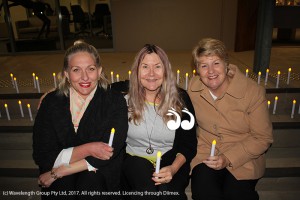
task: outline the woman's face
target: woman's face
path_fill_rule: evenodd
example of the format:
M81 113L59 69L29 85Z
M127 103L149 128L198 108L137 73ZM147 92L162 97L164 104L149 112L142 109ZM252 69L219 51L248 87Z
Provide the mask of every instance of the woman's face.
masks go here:
M65 75L69 80L71 87L73 87L81 97L85 99L90 93L94 90L98 83L98 79L100 76L102 69L103 68L96 68L94 59L89 53L85 52L80 52L74 54L70 56L69 61L69 67L67 71L65 71Z
M228 80L226 74L227 74L227 70L226 63L217 56L202 56L198 58L198 68L201 80L209 89L214 95L219 96L223 94L227 88L228 84Z
M164 68L161 60L157 54L153 53L149 54L147 54L141 62L139 68L139 79L142 85L145 89L146 93L157 92L161 86L163 81L164 73Z

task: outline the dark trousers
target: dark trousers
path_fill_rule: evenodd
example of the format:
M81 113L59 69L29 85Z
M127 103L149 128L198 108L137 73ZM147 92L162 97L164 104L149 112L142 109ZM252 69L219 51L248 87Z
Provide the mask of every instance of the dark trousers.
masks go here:
M192 199L197 200L206 200L204 199L211 200L258 200L259 198L258 193L254 190L258 180L237 180L226 168L221 170L215 170L208 167L202 163L193 168L192 172L191 181Z
M164 200L168 199L173 200L186 200L185 189L189 182L189 164L183 165L178 172L174 175L172 179L169 183L156 186L154 181L152 179L152 175L155 170L152 163L146 159L136 156L132 156L127 154L123 164L122 173L122 177L121 181L123 198L126 199L132 199L155 200L157 199ZM172 164L171 160L162 158L161 163L161 168Z
M107 191L106 182L104 176L99 172L95 173L95 172L84 171L79 173L78 173L61 178L54 181L52 185L48 188L42 188L42 200L56 200L60 199L67 200L80 200L101 199L115 199L107 195L102 195L101 191Z

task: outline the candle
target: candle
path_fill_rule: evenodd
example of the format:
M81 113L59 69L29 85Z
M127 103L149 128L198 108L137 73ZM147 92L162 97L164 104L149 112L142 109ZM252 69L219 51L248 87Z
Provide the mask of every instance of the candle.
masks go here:
M276 88L280 87L279 86L280 73L282 72L278 71L277 76Z
M113 128L112 127L109 140L109 144L107 145L112 146L113 142L114 135L115 133L115 129Z
M131 72L130 69L128 72L128 77L130 81Z
M14 83L16 90L17 93L19 93L19 90L17 82L16 77L14 77Z
M268 106L268 110L270 107L271 101L269 101L267 102Z
M119 74L116 74L116 81L119 82Z
M266 72L265 81L265 85L267 85L268 77L269 73L269 69L267 69Z
M35 77L35 73L32 73L33 80L34 88L36 88L36 82Z
M289 68L288 71L287 84L288 85L289 85L291 72L291 68Z
M211 150L210 156L214 156L216 143L216 140L213 140Z
M114 73L115 72L111 71L111 83L114 83Z
M294 117L294 113L296 104L296 100L293 100L293 104L292 109L291 116L292 120Z
M261 78L261 72L259 70L258 77L258 82L256 83L260 84Z
M6 113L7 115L7 119L10 120L11 120L10 115L8 109L8 105L7 104L3 105L5 106Z
M10 75L12 83L13 88L15 88L14 79L13 78L13 74L11 72Z
M185 86L186 91L188 88L188 73L186 73Z
M179 85L180 74L180 70L177 70L177 84Z
M40 92L40 87L39 83L38 76L34 77L36 78L36 84L38 92L39 94Z
M53 77L54 85L55 89L57 86L56 77L56 73L53 73Z
M161 156L161 151L158 151L157 154L157 156L155 168L155 173L157 173L158 175L160 168L160 162L161 158L162 154ZM157 176L156 178L158 178Z
M193 72L193 76L196 76L196 70L194 68Z
M276 95L275 100L273 110L273 114L277 113L276 112L276 110L278 98Z
M246 72L245 76L248 77L249 70L247 69L246 68Z
M30 104L27 104L29 115L31 121L33 121L32 112L31 111Z
M20 110L21 116L22 117L24 117L24 114L22 104L20 100L18 102Z

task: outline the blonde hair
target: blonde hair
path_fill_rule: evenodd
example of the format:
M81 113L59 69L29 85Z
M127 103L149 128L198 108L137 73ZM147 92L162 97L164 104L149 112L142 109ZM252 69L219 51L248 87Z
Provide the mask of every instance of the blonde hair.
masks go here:
M69 47L66 51L64 57L64 62L63 67L59 75L59 82L58 86L59 94L64 94L62 95L68 96L70 87L70 84L67 79L64 72L68 70L69 66L70 57L75 54L81 52L86 52L90 54L93 58L95 62L96 67L99 69L101 68L101 60L99 54L97 50L94 46L88 44L81 40L76 40L78 41L75 41L73 46ZM106 90L108 86L109 83L103 71L103 69L98 80L98 85Z
M139 73L140 65L145 56L148 54L154 53L158 55L162 62L164 70L164 80L156 96L157 99L158 95L161 100L160 105L154 105L157 113L162 117L165 122L174 117L166 115L169 109L174 108L181 116L181 111L184 106L184 104L179 96L178 89L176 84L176 80L172 71L171 65L167 56L165 52L159 47L155 45L147 44L137 53L131 69L132 72L130 77L129 94L128 103L130 116L129 121L133 120L134 123L137 124L141 122L145 107L145 90L141 83L139 79Z

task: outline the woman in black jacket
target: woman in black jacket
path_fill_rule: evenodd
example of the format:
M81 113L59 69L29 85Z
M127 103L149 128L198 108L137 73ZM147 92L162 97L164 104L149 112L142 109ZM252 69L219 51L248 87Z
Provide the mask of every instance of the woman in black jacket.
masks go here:
M58 89L46 95L41 104L37 115L35 121L33 133L33 156L35 163L39 166L40 174L38 182L42 188L43 194L49 194L48 199L65 198L64 194L68 195L66 199L84 199L99 198L100 194L102 199L111 197L108 195L103 196L102 191L119 192L120 175L121 165L125 151L124 149L128 126L126 102L122 94L108 89L108 82L104 76L101 65L99 55L96 49L92 46L83 42L79 41L67 50L64 59L64 66L62 70L62 77ZM109 140L113 127L115 131L113 142L111 146L107 144ZM47 199L47 195L42 195L42 199ZM118 198L114 195L113 199Z

